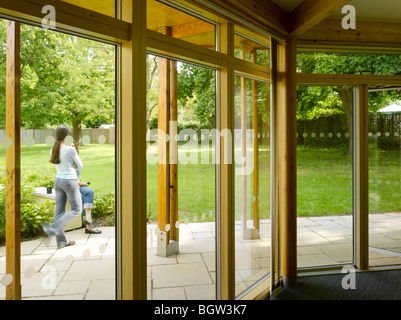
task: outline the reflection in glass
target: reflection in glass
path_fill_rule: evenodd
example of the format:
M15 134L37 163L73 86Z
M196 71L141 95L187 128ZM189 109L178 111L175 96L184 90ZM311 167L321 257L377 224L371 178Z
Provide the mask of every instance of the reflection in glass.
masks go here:
M270 38L259 34L253 31L240 27L237 24L234 28L235 31L234 36L234 57L263 66L270 67Z
M236 261L235 265L236 275L236 295L241 293L269 273L270 269L270 146L270 84L240 77L235 77L235 119L234 144L235 152L234 156L235 166L235 216L236 220L235 227L235 251Z

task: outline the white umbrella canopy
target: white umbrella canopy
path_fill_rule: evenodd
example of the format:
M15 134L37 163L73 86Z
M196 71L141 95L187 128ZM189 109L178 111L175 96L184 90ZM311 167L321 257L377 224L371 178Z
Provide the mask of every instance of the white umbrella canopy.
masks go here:
M387 113L401 113L401 106L399 105L394 104L389 106L388 106L378 110L378 112Z

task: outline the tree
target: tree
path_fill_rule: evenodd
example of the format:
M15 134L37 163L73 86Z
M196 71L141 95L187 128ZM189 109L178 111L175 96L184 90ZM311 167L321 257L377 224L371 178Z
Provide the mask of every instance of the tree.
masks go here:
M298 54L297 59L297 67L299 72L306 73L331 74L361 74L384 75L392 75L401 73L401 56L397 55L357 54L329 53L311 53L303 52ZM335 88L326 86L302 86L298 88L297 99L297 118L307 120L338 113L345 113L349 132L352 132L352 87ZM373 92L369 94L369 111L375 112L386 104L401 99L401 91L384 91L382 92ZM349 151L348 155L352 155L352 135L350 135Z
M66 35L63 41L66 49L61 63L60 68L64 75L60 81L59 92L60 99L55 105L59 119L71 120L73 131L73 137L75 141L79 141L82 123L90 115L95 115L114 114L115 106L115 66L114 62L115 48L109 46L85 39Z
M189 107L199 122L199 128L207 129L211 129L215 127L216 91L216 78L215 71L210 69L193 65L192 64L182 63L179 68L178 77L178 96L179 104L183 108L188 109Z
M383 75L392 75L401 74L401 55L371 54L356 54L334 53L318 53L302 52L297 54L297 66L298 72L305 73L330 74L360 74ZM330 113L335 113L344 112L340 96L333 97L333 91L331 87L309 87L300 87L298 91L298 102L297 106L299 119L309 119ZM401 97L401 92L375 92L370 94L369 99L369 110L374 112L381 108L386 101L391 100L399 100ZM320 105L316 101L323 101Z
M79 141L81 124L91 125L97 124L99 119L110 121L114 118L115 96L115 48L112 46L81 38L23 24L21 28L21 126L25 128L33 128L37 129L56 126L62 123L72 126L75 141ZM0 20L0 69L4 76L0 78L0 129L5 127L5 94L6 28L5 20Z

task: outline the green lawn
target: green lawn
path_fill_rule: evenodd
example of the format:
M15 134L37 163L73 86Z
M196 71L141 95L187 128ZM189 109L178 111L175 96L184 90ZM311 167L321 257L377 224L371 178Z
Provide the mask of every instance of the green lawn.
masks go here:
M84 168L81 172L81 180L91 182L91 188L98 192L109 192L115 190L115 150L114 145L91 144L80 148L80 156L84 164ZM26 174L34 170L51 174L53 171L54 165L49 162L51 148L43 144L32 147L21 146L21 179L23 184L25 180ZM5 148L0 148L0 171L4 176L5 168Z
M297 196L298 216L344 215L352 213L352 157L345 156L341 150L298 147L297 152L298 169L297 182L298 192ZM211 161L207 164L178 164L179 204L180 222L213 221L215 216L215 193L216 167ZM369 192L370 199L369 208L371 212L401 211L401 155L399 151L382 151L371 143L369 155ZM83 181L91 181L91 187L97 192L115 191L115 150L114 145L91 144L80 149L80 155L84 164L84 168L81 173ZM50 147L43 145L37 145L30 147L22 146L21 156L22 174L22 182L27 172L34 170L52 172L53 165L48 162ZM260 153L260 218L269 218L270 198L270 168L269 159L270 151L268 147L262 146ZM157 218L157 164L147 163L147 198L149 210L153 219ZM235 192L236 196L236 219L240 218L242 205L241 176L236 176ZM252 218L252 175L247 177L247 206L248 218ZM0 147L0 175L4 176L5 168L5 149ZM211 148L202 148L198 154L200 160L202 154L211 154ZM185 150L180 149L181 156Z
M345 214L352 214L352 157L346 157L339 149L321 149L298 147L297 151L297 171L297 187L298 191L297 198L298 216L315 216Z

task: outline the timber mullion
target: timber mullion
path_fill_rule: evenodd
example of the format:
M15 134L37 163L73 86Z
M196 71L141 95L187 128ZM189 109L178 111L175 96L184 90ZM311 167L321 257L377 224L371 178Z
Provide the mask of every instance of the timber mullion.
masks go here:
M12 145L6 149L6 273L12 276L12 282L6 286L6 300L21 300L21 262L20 258L21 250L21 239L20 202L21 201L20 186L21 175L20 160L20 60L20 24L12 21L7 21L7 47L6 70L6 134L12 141Z
M126 300L147 300L147 257L146 234L146 137L146 50L145 39L146 17L146 0L122 0L122 18L131 23L131 29L132 37L131 41L123 43L121 49L121 125L120 133L121 139L121 192L121 263L120 267L121 277L121 299Z
M278 130L279 134L278 143L279 187L278 186L279 198L280 232L280 261L285 285L291 287L296 284L297 270L297 217L296 196L297 192L296 185L297 176L296 171L296 84L296 39L289 39L280 46L278 58L279 59L278 66L282 76L281 81L278 82Z
M355 140L355 170L356 168L355 177L355 242L356 240L355 247L355 262L358 269L367 269L369 266L369 242L368 227L369 214L368 205L369 201L368 180L368 85L360 85L356 86L355 95L355 136L357 137Z
M218 256L219 260L218 279L219 283L218 287L220 290L218 297L223 300L231 300L235 299L235 186L235 167L233 163L234 147L231 133L234 133L234 70L229 68L221 68L220 73L220 131L226 133L222 135L220 145L220 224ZM221 48L222 52L230 56L234 55L234 26L230 23L225 23L221 25Z
M270 161L270 173L271 177L270 182L270 204L271 236L270 261L271 276L270 279L270 293L273 294L273 292L279 285L281 276L280 255L279 228L280 224L279 218L279 191L278 193L279 185L278 181L279 175L279 166L278 147L279 143L278 138L279 136L278 117L277 113L278 105L278 46L277 41L272 40L271 47L271 52L270 63L272 67L271 90L270 109L271 113L270 144L271 148Z

